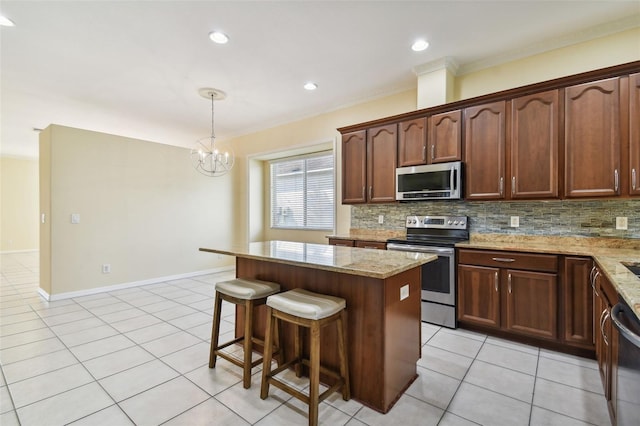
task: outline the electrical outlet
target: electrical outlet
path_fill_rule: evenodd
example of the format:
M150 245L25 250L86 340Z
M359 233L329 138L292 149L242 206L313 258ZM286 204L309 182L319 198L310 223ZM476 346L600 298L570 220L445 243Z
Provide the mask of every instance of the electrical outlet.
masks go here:
M378 224L383 224L384 222L384 217L383 215L379 215L378 218Z
M510 226L513 227L519 227L519 216L511 216L510 219Z
M408 284L403 286L400 289L400 299L401 301L409 297L409 286Z
M71 214L71 223L74 224L79 224L80 222L80 214L76 214Z
M103 274L107 274L111 273L111 265L109 264L103 264L102 267L102 272Z
M616 229L619 230L627 230L628 228L628 218L626 217L616 217Z

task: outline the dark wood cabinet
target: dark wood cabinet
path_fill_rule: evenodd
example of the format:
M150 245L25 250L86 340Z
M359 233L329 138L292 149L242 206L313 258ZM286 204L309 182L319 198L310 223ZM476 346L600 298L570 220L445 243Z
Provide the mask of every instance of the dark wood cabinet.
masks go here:
M333 238L329 238L329 245L341 246L348 247L355 247L373 249L386 250L386 242L382 241L360 240L355 239Z
M366 155L367 151L366 146L366 131L362 130L344 134L342 136L342 203L347 204L366 203L366 191L367 177L366 173L367 161Z
M565 188L565 196L570 198L585 197L615 196L620 193L620 143L621 139L620 118L620 77L607 79L573 86L565 88L565 174L564 178Z
M395 202L396 189L395 188L395 182L397 146L397 124L391 124L372 128L367 130L367 182L368 186L367 201L373 203Z
M618 340L618 334L616 328L612 326L611 313L611 308L617 301L617 293L612 285L606 277L600 271L596 266L592 275L592 279L594 295L594 317L598 318L597 327L595 338L596 356L607 402L610 416L612 424L616 424L617 374Z
M558 284L557 277L558 257L553 255L465 249L461 249L458 253L458 318L462 325L469 324L498 329L511 333L550 340L558 340Z
M593 267L593 262L590 258L578 257L564 257L562 265L562 299L564 326L564 332L563 339L565 343L593 350L594 346L593 340L594 322L593 292L590 283L590 273Z
M462 160L462 114L461 110L456 110L437 114L435 114L429 117L428 147L427 162L430 164Z
M458 319L462 321L468 321L485 326L496 328L500 328L500 305L499 274L500 272L498 268L469 265L459 265L458 270Z
M502 273L506 275L506 312L504 326L507 330L523 334L549 339L557 339L558 297L557 278L556 274L508 269Z
M403 167L427 164L427 118L419 118L412 120L399 123L398 148L398 167Z
M630 75L629 80L629 135L629 195L640 195L640 105L640 73Z
M559 98L558 89L516 98L511 103L510 169L509 192L511 199L558 198L558 168Z
M355 241L350 239L336 238L331 238L331 236L328 240L329 245L341 246L348 247L354 247L355 245Z
M465 132L464 136L465 162L465 198L471 200L505 199L505 157L506 135L505 131L506 117L506 102L502 101L466 108L464 112L464 124Z

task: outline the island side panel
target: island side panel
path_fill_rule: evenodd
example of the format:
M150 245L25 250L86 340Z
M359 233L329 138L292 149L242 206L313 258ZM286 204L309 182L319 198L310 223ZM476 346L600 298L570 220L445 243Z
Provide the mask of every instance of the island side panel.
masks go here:
M390 408L402 394L417 377L417 362L421 356L421 267L416 267L401 274L388 278L385 283L385 325L384 341L385 355L385 406ZM401 288L408 286L408 297L401 300Z
M385 332L384 319L384 280L317 269L243 258L236 258L236 275L241 278L255 278L279 283L283 291L295 288L302 288L312 291L344 298L347 304L348 340L348 351L352 397L377 411L386 412L390 407L386 401L385 364L393 361L385 358L384 337ZM321 355L323 363L336 369L339 365L337 353L337 335L334 327L328 326L321 331ZM283 327L285 351L285 359L292 356L293 339L290 327ZM260 309L254 324L255 334L262 338L264 334L264 310ZM236 334L241 336L243 324L241 307L236 314ZM330 378L324 377L325 382Z

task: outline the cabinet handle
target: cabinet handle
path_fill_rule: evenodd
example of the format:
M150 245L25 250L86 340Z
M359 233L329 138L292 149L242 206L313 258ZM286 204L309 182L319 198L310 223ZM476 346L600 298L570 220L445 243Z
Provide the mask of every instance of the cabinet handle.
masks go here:
M598 297L600 297L599 292L597 291L597 287L596 284L599 274L600 276L600 272L598 269L593 276L592 286L594 290L595 295Z
M512 275L510 272L508 275L508 291L510 295L512 292Z
M504 185L504 177L500 177L499 184L499 195L501 196L503 195Z
M426 159L426 145L423 145L422 156L423 161L427 160Z
M516 178L514 175L512 178L511 191L512 195L516 194L515 193Z
M365 199L365 186L363 186L362 189L362 198Z
M510 263L515 261L515 259L511 258L506 258L492 257L492 260L497 262L501 262Z
M634 167L632 170L632 188L635 192L637 183L636 169Z
M615 169L614 172L614 189L616 193L618 193L619 185L619 176L618 169Z
M372 186L370 186L369 189L369 200L373 199L372 198Z
M434 160L435 158L435 146L433 143L431 146L431 159Z
M498 272L495 272L494 279L494 283L495 291L498 292Z
M605 309L602 314L601 317L601 324L600 322L601 330L601 334L605 343L606 346L610 346L609 345L608 339L604 331L604 325L609 315L608 309Z

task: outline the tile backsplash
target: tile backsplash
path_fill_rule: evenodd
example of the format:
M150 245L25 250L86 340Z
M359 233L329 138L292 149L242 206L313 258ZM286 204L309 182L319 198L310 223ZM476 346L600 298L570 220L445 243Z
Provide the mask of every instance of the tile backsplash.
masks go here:
M571 200L494 202L437 201L383 204L351 205L351 229L370 229L403 230L407 215L453 215L468 216L470 220L470 232L475 233L496 233L526 235L543 235L636 238L640 238L640 199L626 199L622 200L591 200L587 201ZM615 230L616 217L628 217L628 230ZM510 227L510 216L519 216L519 228ZM384 224L378 224L379 215L384 215Z

